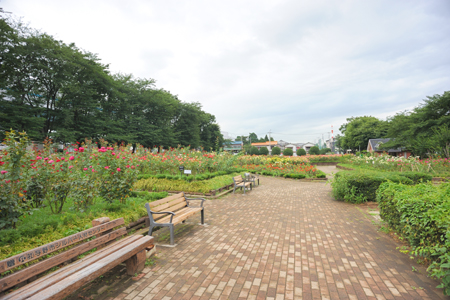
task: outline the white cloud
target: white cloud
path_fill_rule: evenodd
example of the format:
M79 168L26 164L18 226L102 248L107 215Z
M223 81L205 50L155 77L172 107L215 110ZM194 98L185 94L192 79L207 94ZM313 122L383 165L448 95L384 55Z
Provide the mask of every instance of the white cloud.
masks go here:
M74 41L79 47L98 54L104 63L109 63L113 72L132 73L136 76L156 79L157 85L176 94L184 101L196 101L201 103L206 111L215 115L223 130L238 135L253 132L263 136L271 129L275 138L296 142L311 141L317 133L329 132L332 124L336 132L348 116L372 115L381 118L415 107L427 96L449 90L450 76L450 57L447 52L450 47L450 5L448 1L302 1L188 1L100 1L9 0L0 2L1 7L22 17L33 26L69 43Z

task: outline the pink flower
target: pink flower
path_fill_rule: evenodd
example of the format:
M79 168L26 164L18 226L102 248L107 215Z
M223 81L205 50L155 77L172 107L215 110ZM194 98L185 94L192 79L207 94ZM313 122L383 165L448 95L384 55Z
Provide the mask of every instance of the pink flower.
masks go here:
M108 169L109 169L109 166L106 166L103 168Z
M82 169L85 171L87 171L89 169L85 167L85 168Z
M95 172L94 168L93 170L92 168L92 172Z
M72 164L70 167L69 165L69 169L73 168Z
M85 148L84 150L84 147L79 147L78 150L80 152L84 152Z
M113 155L115 155L115 152L110 153Z
M51 164L55 161L51 160L47 162L49 163L50 164Z
M42 157L38 156L37 155L36 160L42 159Z
M3 170L0 172L2 175L7 173L8 171Z
M118 160L119 156L118 154L116 158L117 158Z
M122 170L119 168L117 168L117 171L120 172Z
M6 183L10 183L10 180L5 180Z
M74 160L76 158L73 156L71 156L70 155L69 160Z
M63 157L60 159L64 161L66 159Z

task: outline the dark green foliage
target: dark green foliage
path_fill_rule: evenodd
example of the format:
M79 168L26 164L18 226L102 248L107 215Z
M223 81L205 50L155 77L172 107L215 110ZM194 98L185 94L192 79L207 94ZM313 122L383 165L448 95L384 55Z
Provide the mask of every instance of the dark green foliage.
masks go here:
M279 155L281 154L281 150L280 148L275 146L275 147L272 148L271 154L274 155Z
M285 174L284 177L286 178L301 179L306 178L306 175L304 174Z
M450 129L448 125L450 121L449 106L450 108L450 91L446 91L441 95L436 95L429 97L422 103L411 111L400 112L393 117L388 118L389 126L386 136L394 139L385 144L383 148L404 147L412 151L414 155L418 155L424 157L431 153L435 153L443 157L450 158Z
M324 155L332 151L331 150L330 148L323 148L322 150L321 148L319 154L322 155Z
M253 155L259 155L259 151L258 148L253 146L253 147L250 148L250 153L248 154Z
M44 33L40 33L19 23L14 23L0 18L0 108L0 140L4 138L4 130L26 131L32 140L43 141L45 137L50 137L56 142L71 143L89 138L97 140L101 137L112 143L119 142L134 144L138 143L146 147L161 146L165 147L188 146L192 148L203 148L208 151L218 151L223 143L223 137L214 116L203 111L199 103L185 103L169 92L155 87L155 80L135 78L128 74L111 74L107 65L102 64L95 54L80 49L74 44L66 44Z
M347 123L341 125L340 130L344 135L339 138L340 147L344 149L351 149L353 153L361 149L361 150L366 149L369 139L380 138L385 137L388 127L388 123L371 116L363 116L361 117L355 117L347 118Z
M314 146L310 148L308 152L308 154L313 155L318 155L320 154L320 150L319 147L315 146Z
M438 287L445 289L443 291L445 295L450 295L450 235L448 231L450 224L449 211L450 213L450 182L437 186L430 184L423 183L413 186L407 186L391 182L386 182L381 185L377 193L377 199L380 209L380 216L395 230L408 240L413 249L412 253L433 260L433 262L428 269L434 277L442 280L442 284Z
M425 182L431 179L429 175L425 174L417 173L413 175L409 173L406 174L397 172L381 172L356 170L357 171L341 171L336 174L332 183L333 194L336 199L354 203L360 203L368 201L376 201L376 191L381 184L388 181L410 185L414 184L422 180ZM409 178L410 176L413 180Z
M268 151L267 147L261 147L259 150L259 154L262 155L268 155L269 153L269 149Z
M301 148L298 148L296 152L298 156L303 156L307 154L305 149Z
M286 156L293 156L293 150L291 148L287 148L283 150L283 155Z

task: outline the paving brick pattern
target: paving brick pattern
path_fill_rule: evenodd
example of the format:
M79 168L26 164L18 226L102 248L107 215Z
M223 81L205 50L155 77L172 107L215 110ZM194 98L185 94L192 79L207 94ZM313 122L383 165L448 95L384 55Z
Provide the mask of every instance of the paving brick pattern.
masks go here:
M261 186L246 194L229 195L224 198L205 202L207 227L195 226L185 235L175 237L176 248L157 247L163 259L154 267L144 269L146 275L118 295L115 299L331 299L449 299L442 295L442 291L434 287L439 283L426 277L425 268L417 265L406 255L396 250L399 245L384 233L379 232L368 217L355 206L333 200L330 186L324 183L300 181L263 177ZM188 221L197 224L200 218L196 215ZM417 268L417 272L412 272L412 266Z

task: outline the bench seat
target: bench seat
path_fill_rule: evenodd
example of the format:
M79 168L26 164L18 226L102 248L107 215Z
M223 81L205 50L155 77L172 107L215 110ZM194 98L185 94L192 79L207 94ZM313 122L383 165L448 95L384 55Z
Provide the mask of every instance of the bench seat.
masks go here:
M69 295L84 285L118 265L124 262L126 263L128 275L134 275L142 271L145 266L146 254L146 250L153 248L153 237L149 236L133 235L111 243L100 249L47 275L43 276L8 294L0 296L0 300L36 299L36 300L47 299L61 299ZM72 258L68 253L84 245L81 244L53 257L49 258L10 275L1 280L13 286L24 280L22 279L30 276L26 274L27 269L35 269L39 268L41 272L49 266L55 263L51 261L56 259L60 256L66 260ZM122 228L115 231L123 234L127 232ZM88 243L104 238L100 236ZM16 282L10 283L12 278ZM113 232L106 235L113 234Z
M154 228L159 227L169 227L170 233L170 245L174 245L174 226L184 221L199 211L201 214L201 224L204 224L204 210L203 203L206 199L202 198L186 198L184 192L182 192L153 202L145 204L149 217L150 224L149 229L149 235L151 235ZM190 201L201 200L200 206L191 206Z

